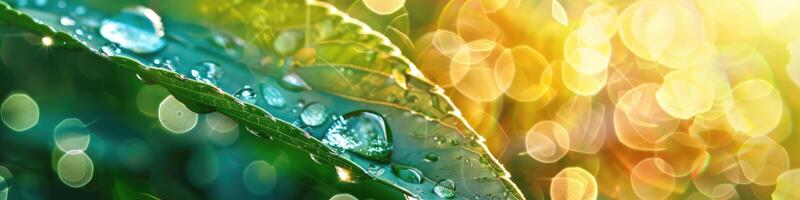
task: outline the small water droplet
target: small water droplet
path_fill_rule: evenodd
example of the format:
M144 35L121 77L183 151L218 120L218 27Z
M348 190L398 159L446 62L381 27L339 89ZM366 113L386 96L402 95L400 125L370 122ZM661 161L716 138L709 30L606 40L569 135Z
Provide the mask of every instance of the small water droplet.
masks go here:
M177 57L169 58L157 58L153 60L153 66L159 68L165 69L171 71L175 71L176 67L179 63L179 57L175 56Z
M165 46L166 42L163 38L164 34L164 28L160 16L151 9L143 6L137 6L135 7L129 7L124 9L114 16L101 22L100 33L103 37L112 42L118 43L121 47L136 53L152 53L161 49Z
M419 184L423 182L422 176L422 172L419 170L415 168L407 166L393 164L392 167L392 173L401 180L402 180L409 183Z
M282 77L280 84L283 87L288 90L293 91L297 91L310 90L311 88L298 74L294 73L289 73Z
M76 22L75 21L75 20L67 16L63 16L59 18L59 23L64 26L74 26Z
M204 61L198 63L194 65L190 71L190 75L195 79L201 81L211 84L216 84L217 80L222 77L222 68L218 63L210 61Z
M449 179L445 179L440 181L435 185L433 190L436 195L441 198L444 198L449 199L454 198L456 194L456 190L455 185L453 181Z
M309 126L318 126L323 124L327 119L326 107L319 103L310 103L304 108L300 115L300 117L303 123Z
M385 171L385 170L386 169L379 165L370 164L370 165L367 170L367 173L374 177L382 175Z
M285 100L283 96L280 91L276 88L270 85L263 84L261 88L263 97L266 100L267 104L271 106L280 108L285 106Z
M425 161L430 162L434 162L438 161L439 158L438 155L437 155L433 153L428 153L425 157Z
M255 104L257 100L257 95L256 90L252 88L248 85L246 85L241 89L240 89L234 93L234 97L235 97L240 100L251 104Z
M57 5L58 8L63 9L67 7L65 6L67 6L65 1L61 0L59 1L58 1L56 5Z
M348 113L338 118L328 130L323 139L323 143L336 148L350 151L369 159L381 162L388 162L392 148L392 139L391 130L384 118L375 112L362 110Z
M121 53L121 49L120 49L118 44L112 42L108 42L110 43L107 43L101 47L101 50L104 55L109 56L117 55Z

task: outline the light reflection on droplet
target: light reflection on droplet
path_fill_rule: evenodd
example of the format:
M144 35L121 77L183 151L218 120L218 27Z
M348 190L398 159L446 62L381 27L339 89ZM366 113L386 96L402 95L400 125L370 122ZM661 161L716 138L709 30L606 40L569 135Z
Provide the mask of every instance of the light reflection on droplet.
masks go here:
M159 121L164 128L169 131L173 133L180 134L185 133L192 129L196 126L198 119L198 114L190 110L182 103L170 95L163 100L159 106Z
M49 46L53 45L53 41L52 37L48 36L44 36L46 37L42 37L41 42L43 46Z
M31 128L37 124L39 120L40 113L38 104L29 95L22 93L14 93L7 97L0 106L0 117L5 125L14 131L19 132L25 131Z
M114 16L102 22L99 32L103 37L112 42L117 44L121 47L136 53L152 53L161 49L165 46L166 42L163 38L164 34L164 27L160 17L152 9L141 6L129 7L124 9Z

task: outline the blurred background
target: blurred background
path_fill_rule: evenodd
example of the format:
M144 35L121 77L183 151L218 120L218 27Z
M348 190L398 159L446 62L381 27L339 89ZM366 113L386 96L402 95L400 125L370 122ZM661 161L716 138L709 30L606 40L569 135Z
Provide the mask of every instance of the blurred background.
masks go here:
M800 151L796 115L800 110L800 11L800 1L788 0L570 0L464 0L442 1L416 0L331 0L332 5L369 24L398 24L390 37L429 79L442 87L472 126L485 138L492 154L512 173L512 179L528 199L799 199L800 193L795 188L800 182ZM35 106L37 115L4 121L0 138L0 177L15 181L13 189L0 193L14 199L31 199L93 196L102 198L138 195L136 199L163 197L231 199L318 199L343 198L374 199L403 199L402 194L375 182L340 183L332 169L317 167L305 154L274 141L261 140L239 127L235 121L216 113L199 115L188 132L177 134L165 129L157 118L159 106L169 93L161 87L142 85L133 75L102 68L83 69L103 62L96 58L71 52L48 52L39 48L40 38L8 27L3 30L0 96L6 104L30 114ZM64 6L87 4L113 11L134 3L158 10L177 10L172 17L190 20L198 8L184 8L182 1L89 1ZM52 0L18 0L13 5L61 4ZM65 152L59 143L85 148L85 153ZM69 135L76 130L92 137ZM59 162L71 163L64 169L57 168ZM53 70L50 66L70 66Z

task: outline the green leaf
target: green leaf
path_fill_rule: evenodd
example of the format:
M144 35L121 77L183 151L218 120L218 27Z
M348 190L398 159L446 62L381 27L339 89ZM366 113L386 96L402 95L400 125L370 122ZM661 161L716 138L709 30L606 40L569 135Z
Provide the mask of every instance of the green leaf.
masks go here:
M483 138L470 127L439 87L427 80L403 54L413 48L407 37L408 17L405 12L389 16L388 20L373 20L366 24L323 2L287 0L239 1L228 2L200 0L182 3L181 7L153 6L165 18L167 46L158 52L139 54L127 51L106 57L110 64L130 73L137 74L145 83L161 85L193 111L203 113L217 111L237 120L256 136L277 140L309 153L317 161L349 171L355 177L363 177L387 184L411 196L422 199L438 199L434 188L438 182L454 182L456 196L463 198L474 197L520 199L524 198L509 178L508 174L491 155L483 143ZM22 8L23 13L0 2L0 22L26 30L44 37L52 37L54 47L90 51L102 56L100 49L109 44L90 26L66 26L59 24L59 16L68 14L61 8ZM389 139L393 144L388 163L322 143L337 117L357 110L367 110L381 114L390 130ZM269 106L264 98L248 104L232 95L246 85L251 86L261 93L261 87L276 87L287 104L283 107ZM212 61L220 64L224 73L214 84L189 78L194 63ZM299 117L302 108L294 105L324 104L328 115L324 123L318 126L306 126ZM180 57L176 72L151 66L154 59ZM310 90L286 87L282 79L295 74L308 84ZM85 15L75 16L79 20L99 20L110 14L89 6ZM409 183L409 171L398 172L409 167L422 174L422 183ZM356 0L349 10L359 16L367 16ZM403 49L391 43L402 43Z

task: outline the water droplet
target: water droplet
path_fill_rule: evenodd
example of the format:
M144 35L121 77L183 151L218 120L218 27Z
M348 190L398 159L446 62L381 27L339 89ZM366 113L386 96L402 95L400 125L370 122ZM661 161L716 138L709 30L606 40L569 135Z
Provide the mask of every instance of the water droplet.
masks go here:
M107 56L111 56L116 55L121 53L121 49L120 49L118 44L111 42L109 42L102 46L101 49L102 53Z
M323 143L330 146L341 149L348 150L372 160L383 162L388 162L392 147L392 134L387 122L378 114L373 111L355 111L344 115L335 121L328 130L323 139Z
M64 26L74 26L76 22L75 21L75 20L67 16L61 16L59 20L60 24Z
M385 172L385 168L379 165L370 164L370 165L367 170L367 173L375 177L375 176L379 176L383 174Z
M437 155L433 153L428 153L425 157L425 161L430 162L434 162L438 161L439 158L438 155Z
M42 7L46 5L47 5L47 0L35 0L34 4L37 6Z
M295 91L297 91L310 90L311 88L298 74L294 73L289 73L282 77L280 84L283 87L288 90Z
M178 56L171 58L157 58L153 60L153 66L171 71L175 71L176 66L178 66L180 60Z
M445 179L440 181L434 186L434 192L438 197L443 198L450 199L456 196L456 190L455 185L453 181L449 179Z
M216 84L217 80L222 77L222 68L218 63L210 61L204 61L198 63L194 65L190 71L190 74L194 79L211 84Z
M276 88L270 85L262 85L262 94L268 105L275 107L284 107L285 105L285 100L283 96L280 91Z
M303 123L309 126L317 126L321 125L325 122L327 118L326 107L319 103L310 103L304 108L300 115L300 117Z
M251 104L255 104L257 100L257 95L256 90L252 88L248 85L246 85L241 89L240 89L234 93L234 97L235 97L240 100Z
M152 53L161 49L165 46L166 42L163 38L164 34L164 28L160 16L150 9L141 6L129 7L124 9L116 15L108 19L102 21L100 29L100 33L103 37L112 42L117 43L123 48L127 49L136 53Z
M422 183L423 179L422 178L422 172L415 168L409 167L410 166L396 165L392 165L392 172L395 176L404 181L410 183L418 184Z

